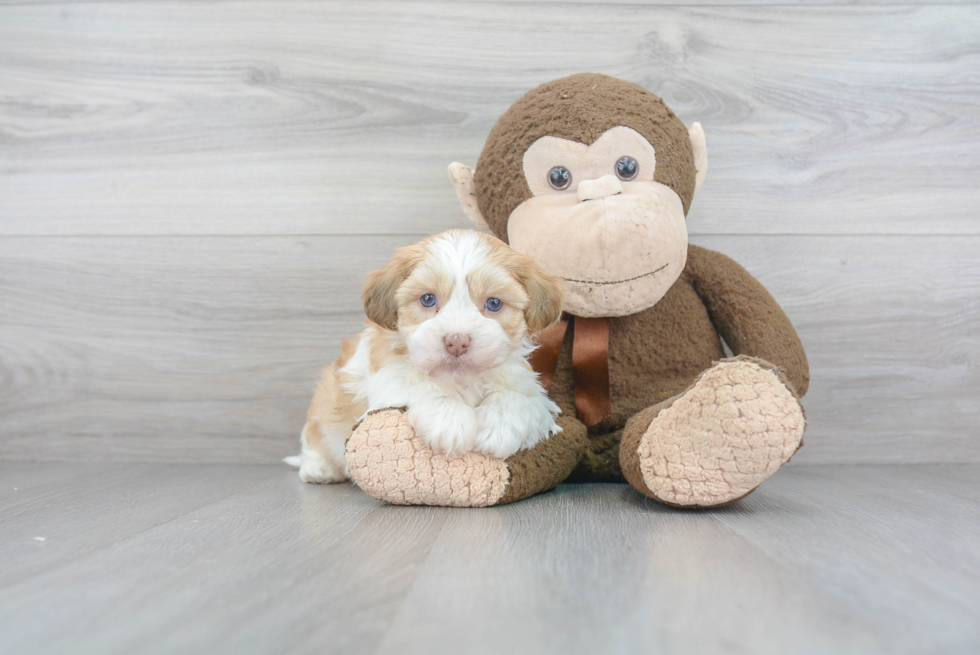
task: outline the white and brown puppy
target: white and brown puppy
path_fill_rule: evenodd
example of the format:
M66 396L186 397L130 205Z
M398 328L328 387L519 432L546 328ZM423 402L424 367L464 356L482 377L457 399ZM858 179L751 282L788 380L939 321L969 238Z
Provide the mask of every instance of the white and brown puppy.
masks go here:
M390 263L369 275L362 294L368 327L356 339L343 342L341 356L321 374L301 437L302 455L286 460L299 468L304 482L339 482L349 477L345 461L345 445L357 421L372 410L404 406L416 432L432 449L454 455L476 450L503 459L560 431L555 422L559 409L547 396L526 359L534 347L529 337L559 320L562 303L561 282L493 236L470 230L451 230L398 250Z

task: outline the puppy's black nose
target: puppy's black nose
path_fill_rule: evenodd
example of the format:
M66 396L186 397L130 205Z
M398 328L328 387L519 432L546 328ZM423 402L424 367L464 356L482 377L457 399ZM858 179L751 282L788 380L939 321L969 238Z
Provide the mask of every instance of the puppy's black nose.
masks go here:
M459 357L467 352L470 342L470 337L467 335L457 333L446 336L444 341L447 352L448 352L455 357Z

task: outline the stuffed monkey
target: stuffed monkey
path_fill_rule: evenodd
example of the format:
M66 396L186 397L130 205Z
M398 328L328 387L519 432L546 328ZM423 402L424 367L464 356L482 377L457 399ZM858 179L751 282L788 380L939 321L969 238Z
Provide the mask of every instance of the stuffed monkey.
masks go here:
M543 84L514 103L491 130L475 170L454 162L449 173L465 212L478 227L489 230L566 283L563 321L541 334L532 362L561 411L562 433L503 461L477 454L451 460L428 450L396 409L366 417L348 442L347 457L353 478L372 495L394 503L484 506L516 501L568 481L626 481L640 493L668 505L709 508L742 499L785 463L801 445L806 421L800 399L807 390L809 375L805 350L786 315L765 288L737 263L722 254L688 244L685 216L708 168L704 132L697 122L688 130L659 97L632 83L597 74L578 74ZM726 359L722 339L736 356Z

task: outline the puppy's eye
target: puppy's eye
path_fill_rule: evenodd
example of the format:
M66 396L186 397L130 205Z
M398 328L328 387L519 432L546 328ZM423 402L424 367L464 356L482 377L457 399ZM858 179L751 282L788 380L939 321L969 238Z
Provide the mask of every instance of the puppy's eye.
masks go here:
M486 309L491 312L498 312L502 307L502 300L495 298L489 298L485 304Z
M570 186L572 179L571 173L564 167L560 166L556 166L550 170L548 176L550 185L557 190L562 190L566 189Z
M625 156L618 160L615 167L617 176L624 181L628 181L634 179L638 173L638 163L633 157Z
M435 295L431 294L425 294L420 298L420 302L425 308L430 308L436 305L437 300Z

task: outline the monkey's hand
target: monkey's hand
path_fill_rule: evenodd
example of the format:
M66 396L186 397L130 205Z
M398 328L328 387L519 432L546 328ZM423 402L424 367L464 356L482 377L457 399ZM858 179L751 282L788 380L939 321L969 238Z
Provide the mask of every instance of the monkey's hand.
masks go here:
M386 409L369 415L356 427L346 446L346 458L353 480L369 494L380 500L399 505L427 505L469 507L482 507L499 503L505 494L510 476L506 462L474 451L458 456L448 456L431 448L416 432L405 413L399 409Z
M352 479L366 492L379 500L399 505L435 505L465 507L483 507L513 502L550 489L564 480L577 465L588 446L585 427L574 419L563 417L557 421L563 430L551 438L541 440L531 449L518 452L505 460L477 452L451 457L431 449L416 433L401 409L386 409L369 414L355 429L346 446L346 458Z

